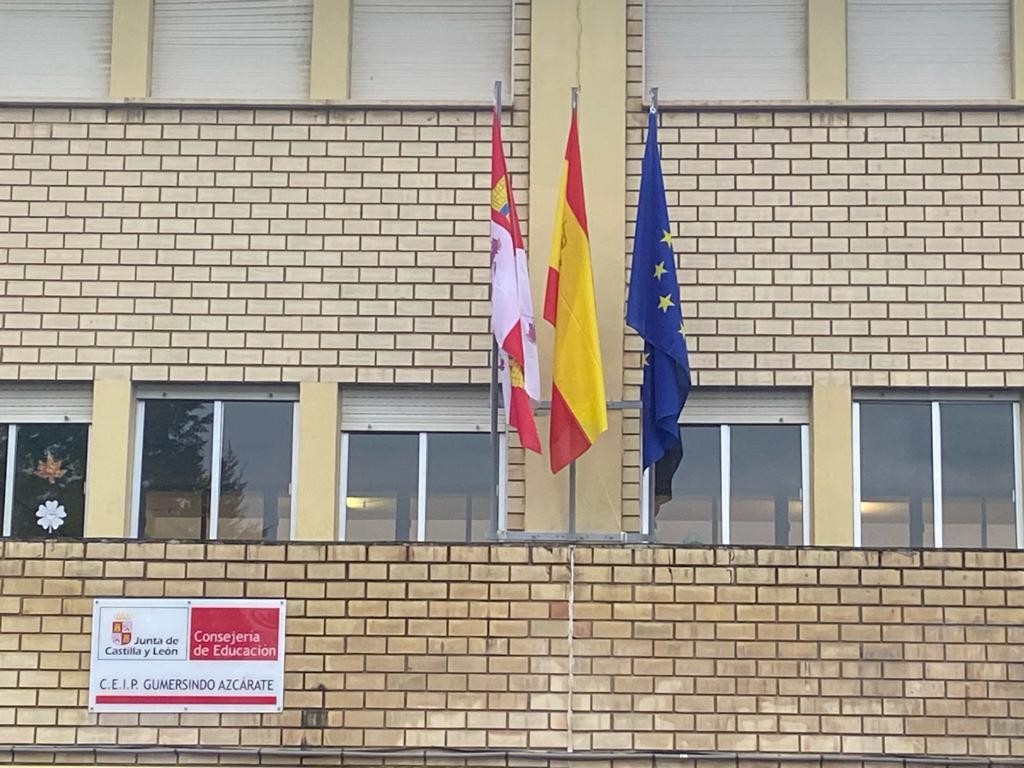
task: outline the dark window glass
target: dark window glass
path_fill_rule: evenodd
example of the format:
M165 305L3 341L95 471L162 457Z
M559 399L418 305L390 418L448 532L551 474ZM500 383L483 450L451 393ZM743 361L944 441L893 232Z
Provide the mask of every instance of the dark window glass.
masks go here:
M735 544L768 545L795 545L803 543L803 504L801 498L802 469L801 432L800 426L760 425L756 426L735 426L730 429L731 464L730 541Z
M943 545L949 547L1016 547L1015 509L1013 491L1014 484L1013 411L1010 403L945 403L940 406L941 426L943 509Z
M3 505L6 494L7 464L8 448L8 436L9 426L5 424L0 424L0 534L2 534L2 526L4 510Z
M656 540L669 543L696 544L720 543L721 539L721 453L720 428L716 426L694 426L681 428L684 451L681 461L678 454L667 454L655 465L654 496L654 529Z
M426 541L481 541L489 538L491 526L490 514L492 481L490 438L488 434L437 434L428 435L427 475Z
M290 533L293 404L288 402L224 402L221 472L217 538L231 540L288 540Z
M861 403L860 408L861 518L861 544L867 547L929 547L934 545L933 523L931 440L931 407L929 403L904 403Z
M410 541L416 538L419 436L415 434L354 433L349 435L345 540L350 541Z
M205 537L209 529L210 501L210 474L212 450L213 402L182 400L151 400L146 402L141 473L140 504L140 528L143 536L155 538L200 539Z
M12 536L20 538L81 538L84 533L85 482L89 426L84 424L24 424L17 427L15 469L12 516Z

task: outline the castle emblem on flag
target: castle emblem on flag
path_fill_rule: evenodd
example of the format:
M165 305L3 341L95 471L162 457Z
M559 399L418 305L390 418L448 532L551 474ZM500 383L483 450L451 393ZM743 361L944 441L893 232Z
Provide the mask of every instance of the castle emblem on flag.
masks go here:
M111 628L111 640L114 645L118 645L125 646L130 644L132 639L132 618L131 614L127 612L115 614Z
M499 179L492 189L491 200L491 206L493 210L504 216L509 215L509 206L505 177Z

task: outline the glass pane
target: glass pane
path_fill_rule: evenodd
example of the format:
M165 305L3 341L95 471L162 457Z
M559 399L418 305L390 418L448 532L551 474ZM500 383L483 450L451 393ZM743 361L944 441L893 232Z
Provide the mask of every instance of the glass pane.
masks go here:
M677 454L666 454L655 466L654 511L654 528L657 541L672 543L693 544L719 543L721 539L721 479L720 428L716 426L681 427L684 454L681 460Z
M154 538L200 539L207 535L210 507L210 475L212 448L213 404L208 401L170 400L146 400L141 475L140 506L140 529L143 536Z
M797 545L803 543L803 504L801 498L802 466L801 427L793 425L757 425L731 427L731 464L730 543L760 545Z
M290 536L293 404L289 402L224 402L220 495L218 513L218 539L235 540L288 540ZM325 532L322 539L330 539L330 534Z
M88 424L27 424L18 426L16 442L16 459L12 515L12 535L17 538L59 537L66 538L81 538L84 532L85 480L87 456Z
M933 525L931 445L931 407L929 403L862 403L860 407L861 511L861 543L867 547L930 547L934 544Z
M491 526L490 507L492 474L490 438L489 434L430 434L428 438L426 535L427 541L481 541L489 538Z
M8 450L8 437L9 425L5 424L0 424L0 535L2 535L2 527L4 512L3 505L3 501L6 497L7 462Z
M1016 547L1015 509L1013 493L1014 478L1013 425L1013 406L1008 403L945 403L941 405L942 482L943 492L943 545L949 547Z
M415 434L392 434L354 433L349 435L345 541L410 541L415 539L417 510L419 435Z

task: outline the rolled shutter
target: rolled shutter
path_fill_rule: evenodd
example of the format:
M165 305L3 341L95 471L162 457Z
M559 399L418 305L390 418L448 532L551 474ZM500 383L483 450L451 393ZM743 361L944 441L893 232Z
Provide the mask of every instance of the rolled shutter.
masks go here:
M152 97L168 99L205 99L304 100L309 98L309 78L313 0L155 0L154 11L152 57Z
M0 424L62 423L66 422L87 423L91 422L92 390L88 384L27 384L5 383L0 385Z
M342 431L437 432L487 432L490 427L490 412L487 388L478 387L375 387L343 386L341 390L341 417ZM499 425L503 425L503 419L499 419Z
M848 0L848 86L850 99L982 99L1009 98L1011 94L1011 12L1009 0Z
M211 401L217 400L228 401L282 401L289 402L298 400L298 386L288 384L267 386L240 384L188 384L166 383L143 383L136 386L136 398L143 400L176 399Z
M782 424L809 424L809 394L805 391L772 391L760 392L752 390L705 390L693 389L681 414L680 423L687 425L705 425Z
M646 0L644 35L646 87L659 87L660 98L704 101L785 99L798 100L806 98L807 18L807 0Z
M366 100L489 100L496 80L503 81L503 92L508 94L512 57L512 0L352 0L351 98Z
M52 99L67 100L108 98L109 93L112 23L112 0L0 0L0 99Z

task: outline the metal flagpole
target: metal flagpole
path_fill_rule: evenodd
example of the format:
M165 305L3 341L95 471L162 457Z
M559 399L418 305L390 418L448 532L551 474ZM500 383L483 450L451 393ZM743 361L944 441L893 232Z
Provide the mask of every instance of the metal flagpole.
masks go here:
M489 290L492 306L491 349L490 362L490 429L491 475L492 488L490 517L492 534L496 539L499 528L500 486L500 454L498 424L499 392L498 377L498 348L493 326L493 287L494 273L492 260ZM502 115L501 104L501 80L494 83L494 103L499 127Z
M656 470L655 466L647 467L643 466L644 440L644 418L643 399L641 396L639 409L641 437L641 481L646 487L647 508L642 512L647 518L647 534L653 538L656 530L656 523L655 506L656 502L655 485L655 474ZM650 90L650 111L657 121L658 103L658 88L653 86Z
M568 533L571 537L576 535L576 462L574 459L569 466L569 488L568 511ZM571 109L574 118L577 112L579 88L574 86L571 90Z

